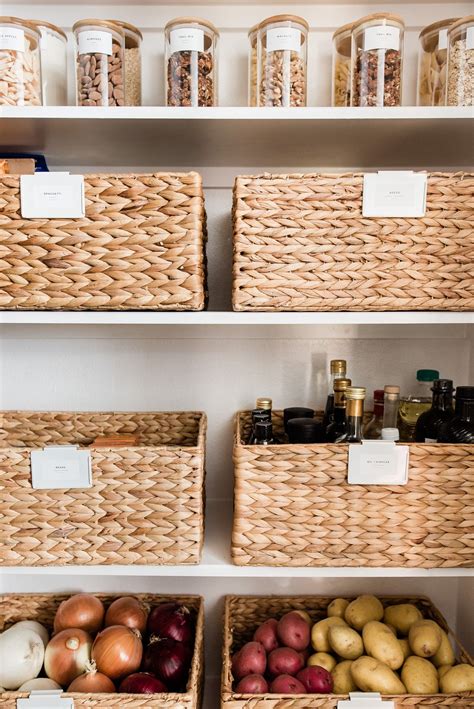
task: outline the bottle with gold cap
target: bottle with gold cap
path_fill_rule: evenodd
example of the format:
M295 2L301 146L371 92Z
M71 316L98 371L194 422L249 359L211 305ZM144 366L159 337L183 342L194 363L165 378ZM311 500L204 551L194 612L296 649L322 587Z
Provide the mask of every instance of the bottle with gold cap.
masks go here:
M400 398L400 387L395 385L385 385L384 390L383 427L381 428L397 428L398 413Z
M345 378L346 376L347 365L346 360L338 359L330 361L330 378L329 393L327 399L326 406L323 418L323 430L325 431L334 418L334 385L337 380Z
M250 434L248 441L249 444L254 444L256 440L256 423L272 423L272 399L268 397L261 397L256 400L256 408L251 412L252 418L252 424Z
M356 443L361 441L363 436L362 432L364 408L364 401L366 393L366 389L362 387L348 387L346 391L346 431L336 439L335 443Z
M327 442L332 443L346 432L346 394L347 390L351 385L351 380L346 378L336 379L334 386L334 416L333 420L328 426L326 430L325 439Z

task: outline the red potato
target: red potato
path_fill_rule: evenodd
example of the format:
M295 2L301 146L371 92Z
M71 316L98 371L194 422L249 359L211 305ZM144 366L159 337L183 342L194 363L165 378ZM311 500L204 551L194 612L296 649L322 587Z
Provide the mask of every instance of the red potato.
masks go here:
M268 656L268 673L273 679L279 675L296 675L305 665L300 653L291 648L285 647L274 649Z
M278 639L282 645L292 648L297 651L302 651L306 649L310 642L310 627L304 618L296 612L292 611L283 616L278 623L277 630Z
M281 694L306 694L306 690L303 684L296 678L286 674L283 674L274 679L269 688L270 693Z
M264 647L268 654L279 646L277 632L278 621L274 618L270 618L260 625L254 633L253 640L261 643Z
M266 669L267 661L265 649L261 643L257 642L248 642L241 648L239 652L234 655L232 662L232 672L237 681L247 676L255 674L263 675Z
M333 689L333 680L331 674L325 669L316 665L305 668L299 672L296 677L304 685L306 693L315 694L319 694L332 693Z
M236 693L249 694L263 694L267 693L269 688L267 682L263 676L258 674L253 674L247 676L240 680L234 690Z

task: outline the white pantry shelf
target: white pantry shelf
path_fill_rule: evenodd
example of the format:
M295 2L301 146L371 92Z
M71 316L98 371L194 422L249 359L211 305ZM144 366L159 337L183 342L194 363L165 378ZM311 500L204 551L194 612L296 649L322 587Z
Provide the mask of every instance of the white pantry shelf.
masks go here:
M227 166L271 168L281 166L306 168L317 165L338 168L357 166L361 168L434 168L441 167L464 168L472 166L474 159L472 144L474 108L465 107L333 108L329 107L285 109L234 107L199 108L146 107L103 108L66 106L62 107L0 107L0 132L3 151L33 151L45 153L50 165L56 167L106 166L177 167L218 167Z
M155 566L128 565L96 566L3 567L0 571L2 575L19 575L84 577L111 576L184 578L182 577L225 579L237 578L242 579L282 579L377 578L474 578L474 569L463 568L429 569L412 568L322 567L293 567L237 566L231 563L230 548L232 517L232 504L227 500L209 500L206 514L206 538L202 563L197 565Z
M74 311L0 311L0 325L95 325L166 326L170 325L183 326L244 326L253 325L257 326L322 325L332 326L337 325L446 325L450 324L467 325L474 325L474 312L431 312L419 311L409 312L405 311L395 312L238 312L216 311L190 312L164 312L106 311L102 312Z

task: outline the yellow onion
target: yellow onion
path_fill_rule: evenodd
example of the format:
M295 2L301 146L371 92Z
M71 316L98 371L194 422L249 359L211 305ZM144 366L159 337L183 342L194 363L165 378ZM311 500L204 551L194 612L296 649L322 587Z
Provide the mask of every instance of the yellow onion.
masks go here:
M54 621L54 632L57 633L68 628L78 628L83 630L90 634L94 634L102 628L105 609L102 602L97 598L91 594L81 593L72 596L68 599L62 602L58 608Z
M97 664L97 669L111 679L116 680L137 671L141 664L143 649L140 631L117 625L105 628L95 638L92 649L92 659Z
M96 693L115 693L116 691L115 686L111 679L102 673L98 672L95 663L93 662L87 664L85 673L77 677L73 681L69 686L67 692Z
M48 677L63 686L67 686L77 677L85 672L87 665L90 661L92 642L91 636L83 630L79 629L67 629L60 632L51 639L46 648L45 654L44 665L45 671Z
M107 627L115 625L123 625L130 628L136 628L142 635L146 629L148 612L142 603L136 598L128 596L116 599L111 605L106 612L104 626Z

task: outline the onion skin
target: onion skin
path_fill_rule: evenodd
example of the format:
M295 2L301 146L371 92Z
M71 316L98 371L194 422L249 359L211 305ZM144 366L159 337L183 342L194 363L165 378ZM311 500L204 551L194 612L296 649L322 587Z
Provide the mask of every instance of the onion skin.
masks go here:
M148 614L147 611L141 602L137 599L130 596L115 599L106 612L104 625L107 627L115 625L122 625L130 628L139 630L142 635L146 632Z
M105 610L103 603L97 598L91 594L83 593L77 594L62 602L58 608L54 621L54 632L55 634L65 629L72 628L79 628L90 634L94 634L102 628Z
M63 689L58 683L53 680L49 678L36 678L26 682L20 687L18 691L33 691L52 689Z
M102 673L98 672L95 670L90 670L74 679L72 683L68 686L67 692L91 693L115 693L116 689L114 684L111 679Z
M138 672L130 675L123 680L119 688L119 693L144 694L152 694L168 692L167 688L163 682L149 673L143 672Z
M185 644L168 638L162 640L160 639L152 641L146 649L144 657L143 669L152 673L167 685L171 689L180 689L186 684L189 674L190 666L192 658L192 650Z
M77 677L85 672L90 659L92 644L92 638L88 633L81 629L65 629L53 637L46 648L45 655L44 665L47 676L57 682L62 686L68 686Z
M150 636L154 635L162 639L169 638L176 641L190 644L194 638L194 620L189 609L185 606L174 603L165 603L154 608L149 615L148 620L147 629Z
M45 654L42 638L35 632L27 628L21 628L17 629L13 626L0 635L0 685L7 690L16 690L27 681L36 678L40 672Z
M96 664L98 670L113 680L117 680L135 672L140 668L143 652L143 647L139 631L122 626L115 625L104 629L96 636L92 649L92 659Z

